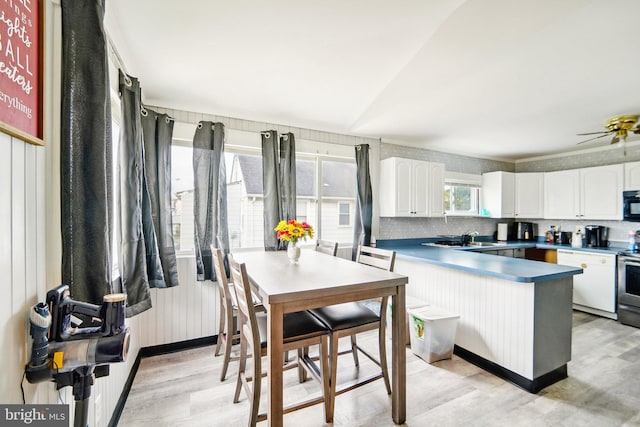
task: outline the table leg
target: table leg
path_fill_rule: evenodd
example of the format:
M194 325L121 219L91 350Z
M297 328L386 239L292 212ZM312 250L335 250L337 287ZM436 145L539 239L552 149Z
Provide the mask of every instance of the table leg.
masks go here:
M271 304L268 309L268 373L267 377L268 381L268 425L280 427L283 425L283 313L282 306L278 304Z
M392 305L393 309L392 314L392 364L393 368L392 373L392 415L393 419L396 424L403 424L406 420L406 340L405 336L406 322L405 291L405 286L397 286L397 292L392 298Z

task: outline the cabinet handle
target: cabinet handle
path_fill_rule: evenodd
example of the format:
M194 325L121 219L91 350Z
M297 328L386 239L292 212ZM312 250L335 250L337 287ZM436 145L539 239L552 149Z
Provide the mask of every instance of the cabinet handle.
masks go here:
M581 263L581 267L582 269L586 269L587 268L587 264L583 263Z

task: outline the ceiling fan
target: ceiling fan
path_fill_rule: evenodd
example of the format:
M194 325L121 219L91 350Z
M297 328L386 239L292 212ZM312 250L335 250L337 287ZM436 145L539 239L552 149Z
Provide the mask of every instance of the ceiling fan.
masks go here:
M614 117L608 120L605 126L608 130L606 131L586 133L576 134L580 136L597 135L598 136L576 143L580 144L595 140L610 135L614 135L610 143L613 144L617 143L621 141L624 142L630 132L636 134L640 134L640 125L636 126L638 119L638 115L626 115Z

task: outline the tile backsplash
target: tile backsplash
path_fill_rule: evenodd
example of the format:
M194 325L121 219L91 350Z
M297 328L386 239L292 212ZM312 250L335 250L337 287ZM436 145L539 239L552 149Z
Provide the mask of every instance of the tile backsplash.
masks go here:
M425 237L435 237L439 235L459 235L476 231L483 236L492 236L497 228L497 223L506 221L498 219L494 219L482 217L463 217L450 216L443 218L396 218L380 217L379 234L375 239L401 239Z

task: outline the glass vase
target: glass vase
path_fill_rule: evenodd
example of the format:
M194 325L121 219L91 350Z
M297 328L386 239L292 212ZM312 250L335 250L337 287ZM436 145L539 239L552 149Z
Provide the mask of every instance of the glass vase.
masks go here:
M299 260L301 252L301 249L298 242L289 242L287 249L287 253L288 257L290 263L295 264L297 264Z

